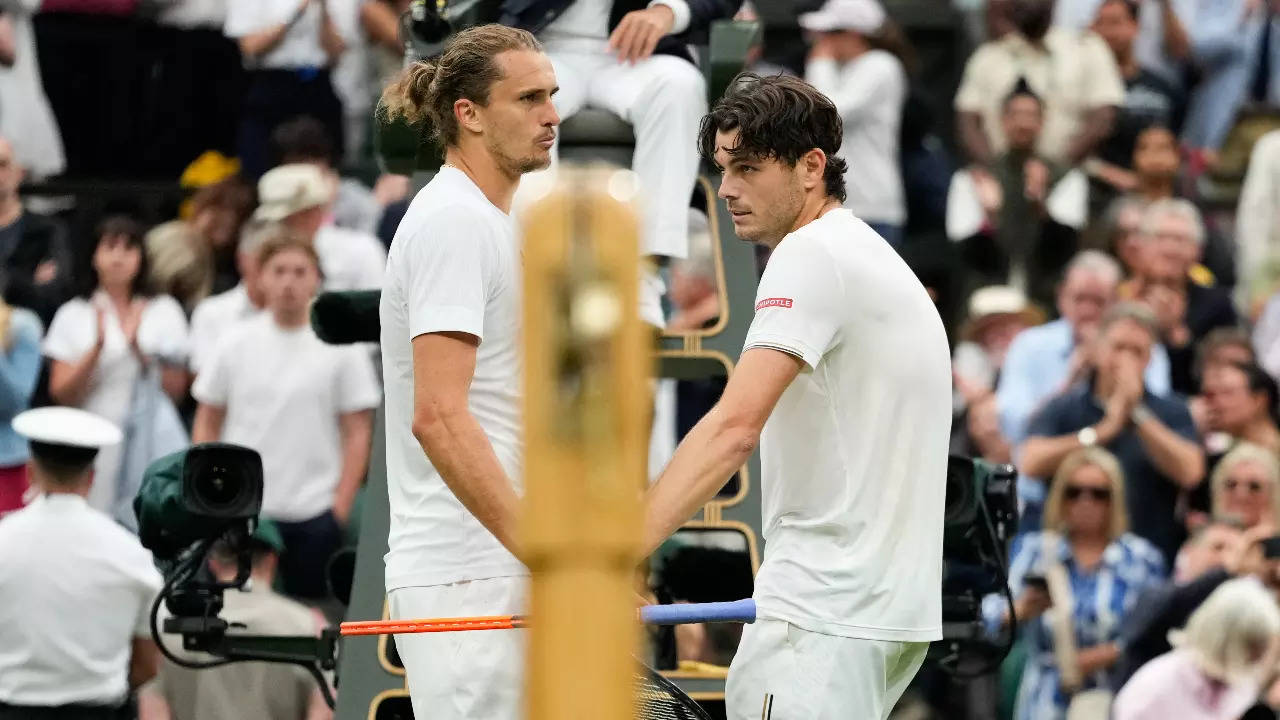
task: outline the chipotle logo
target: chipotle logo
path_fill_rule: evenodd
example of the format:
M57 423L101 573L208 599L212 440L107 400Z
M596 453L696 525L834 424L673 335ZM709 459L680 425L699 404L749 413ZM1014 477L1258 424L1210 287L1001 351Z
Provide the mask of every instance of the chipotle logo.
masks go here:
M758 311L767 307L774 307L791 308L793 305L793 300L789 298L774 297L760 300L755 306L755 310Z

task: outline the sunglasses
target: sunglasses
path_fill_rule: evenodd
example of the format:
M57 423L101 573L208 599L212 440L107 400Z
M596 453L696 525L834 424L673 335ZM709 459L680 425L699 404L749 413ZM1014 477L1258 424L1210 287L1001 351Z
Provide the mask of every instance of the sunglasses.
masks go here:
M1110 488L1086 487L1068 485L1064 490L1064 498L1069 501L1075 501L1086 495L1096 501L1101 502L1110 501L1112 493Z
M1250 494L1261 494L1265 488L1264 484L1256 480L1244 481L1238 481L1234 478L1225 480L1225 489L1228 491L1234 491L1238 487L1242 487L1247 490Z

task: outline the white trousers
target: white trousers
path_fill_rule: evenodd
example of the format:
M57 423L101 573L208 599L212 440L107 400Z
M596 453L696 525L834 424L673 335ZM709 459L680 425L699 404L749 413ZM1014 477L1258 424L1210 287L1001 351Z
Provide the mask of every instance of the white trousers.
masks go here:
M731 664L726 687L726 707L728 720L885 720L922 664L929 644L866 640L813 633L779 620L760 620L745 627L740 645Z
M405 668L414 717L433 720L524 720L523 695L526 638L524 630L479 630L453 632L404 634L396 636L395 642ZM519 614L527 612L528 577L504 577L433 586L395 589L388 596L391 619L409 619Z
M642 186L642 248L643 254L682 258L688 255L688 210L699 167L696 137L701 118L707 113L706 88L702 73L689 61L669 55L655 55L632 65L620 62L611 54L580 49L549 41L545 47L556 72L559 91L552 100L563 121L588 106L609 110L632 125L636 138L632 166Z

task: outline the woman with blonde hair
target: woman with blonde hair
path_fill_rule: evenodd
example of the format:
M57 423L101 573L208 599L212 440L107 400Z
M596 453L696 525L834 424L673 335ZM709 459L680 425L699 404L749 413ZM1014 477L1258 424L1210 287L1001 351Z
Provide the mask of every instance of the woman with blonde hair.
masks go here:
M1280 459L1271 451L1252 443L1240 442L1219 461L1211 476L1212 512L1214 517L1234 518L1246 529L1266 524L1280 529Z
M1170 633L1170 641L1175 648L1144 665L1121 690L1114 705L1113 720L1236 720L1257 701L1264 681L1276 661L1280 628L1280 611L1271 592L1253 577L1226 581L1192 614L1184 630Z
M1142 590L1165 579L1166 565L1163 556L1152 543L1128 532L1123 472L1116 457L1103 448L1092 447L1075 450L1064 459L1055 473L1045 508L1042 532L1027 533L1014 542L1009 579L1014 596L1016 615L1028 644L1028 658L1017 699L1015 717L1019 720L1052 720L1070 717L1105 717L1109 676L1120 654L1116 643L1126 617Z

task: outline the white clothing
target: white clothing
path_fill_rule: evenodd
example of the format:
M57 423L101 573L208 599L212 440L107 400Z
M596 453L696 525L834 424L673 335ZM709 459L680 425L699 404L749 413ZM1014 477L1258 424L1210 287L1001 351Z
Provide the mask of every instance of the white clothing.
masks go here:
M470 412L487 436L502 467L517 493L522 492L521 381L520 346L521 304L521 275L519 250L511 217L489 202L481 190L460 170L445 166L413 199L394 237L380 307L381 347L386 397L385 416L387 474L390 509L389 551L386 556L386 590L528 574L524 566L461 504L432 465L412 431L414 393L412 340L422 334L452 331L479 337L474 374L468 394Z
M262 515L290 523L312 518L331 508L334 494L341 478L343 450L339 419L342 414L372 409L379 404L380 394L371 360L360 346L326 344L317 337L309 324L293 329L280 328L268 312L240 323L222 338L216 355L197 377L191 393L198 402L226 409L220 440L249 447L261 453L264 475Z
M261 69L325 68L331 64L320 42L322 11L320 2L310 2L299 18L290 24L284 36L276 46L254 59L245 58L246 68ZM302 0L228 0L224 32L228 38L235 40L292 21ZM358 3L353 0L324 0L340 36L348 43L358 36Z
M522 720L525 716L523 699L526 635L525 630L495 630L491 631L404 634L396 637L396 646L403 663L415 717L437 720ZM405 587L391 591L388 596L390 618L397 619L527 614L527 577L503 577L424 587Z
M929 643L865 640L809 632L783 621L761 620L744 627L742 638L731 664L726 685L726 708L728 720L885 720L921 666Z
M40 0L11 0L3 4L13 24L15 59L11 67L0 67L0 133L12 143L15 156L19 165L27 169L35 179L59 174L66 169L66 159L63 144L56 119L44 90L39 67L32 16L40 9Z
M133 535L75 495L60 493L40 497L33 504L0 519L0 702L18 705L53 706L75 703L109 705L121 702L128 691L127 677L133 637L150 637L149 623L151 604L163 583L150 555Z
M608 52L609 23L612 7L610 0L574 0L539 33L541 41L557 40L577 42L580 50L594 50L598 52ZM691 18L691 12L685 0L651 0L647 6L664 5L672 10L674 17L673 26L669 34L676 35L687 30Z
M90 375L87 391L79 407L123 427L130 412L135 385L140 379L141 364L128 346L113 303L100 290L89 300L77 297L65 303L57 310L42 344L44 355L61 362L75 363L91 350L97 339L97 323L95 307L103 307L106 336L97 364ZM137 335L138 346L146 356L185 367L189 347L189 336L186 316L180 305L171 296L161 295L149 299L142 315ZM116 481L122 462L123 444L101 449L95 460L94 470L96 480L89 491L89 506L111 514L116 504Z
M326 291L382 289L387 255L383 244L373 235L331 225L325 225L319 229L314 239L314 246L319 257Z
M873 640L912 642L941 639L942 533L951 414L951 366L946 335L939 315L923 286L893 248L846 209L835 209L786 236L775 249L759 283L755 315L743 348L770 348L796 355L807 365L780 397L761 434L762 525L766 548L754 589L759 618L781 619L808 631Z
M164 3L157 16L157 20L160 24L184 29L222 29L226 20L229 0L169 0Z
M547 37L544 46L555 70L559 91L552 99L561 118L566 120L588 105L614 113L631 125L636 137L632 166L645 192L641 198L641 254L682 258L688 256L688 209L700 166L696 140L699 124L707 109L705 81L700 71L689 61L669 55L655 55L634 64L624 64L606 52L582 50L582 43ZM513 204L516 216L529 201L529 190L540 182L527 176ZM553 154L553 166L557 161L559 135Z
M1236 261L1237 295L1241 309L1248 309L1250 291L1255 287L1258 273L1271 262L1280 258L1280 129L1266 133L1256 141L1252 149L1241 191L1236 218Z
M949 239L956 242L964 240L980 232L987 223L987 215L982 206L977 187L969 170L963 169L953 174L948 191L946 210L946 231ZM1087 220L1089 183L1086 175L1078 169L1072 169L1065 173L1059 181L1051 188L1045 202L1045 209L1049 217L1058 223L1078 230L1082 229Z
M843 121L843 140L838 155L849 163L845 178L848 195L844 205L863 221L899 225L906 222L906 208L900 167L899 138L903 106L907 95L907 78L901 62L889 52L875 48L842 65L828 58L812 60L806 65L806 80L832 100Z
M236 324L263 312L252 304L243 282L226 291L201 300L194 309L191 319L191 345L189 367L193 373L198 373L206 363L212 360L226 332Z

